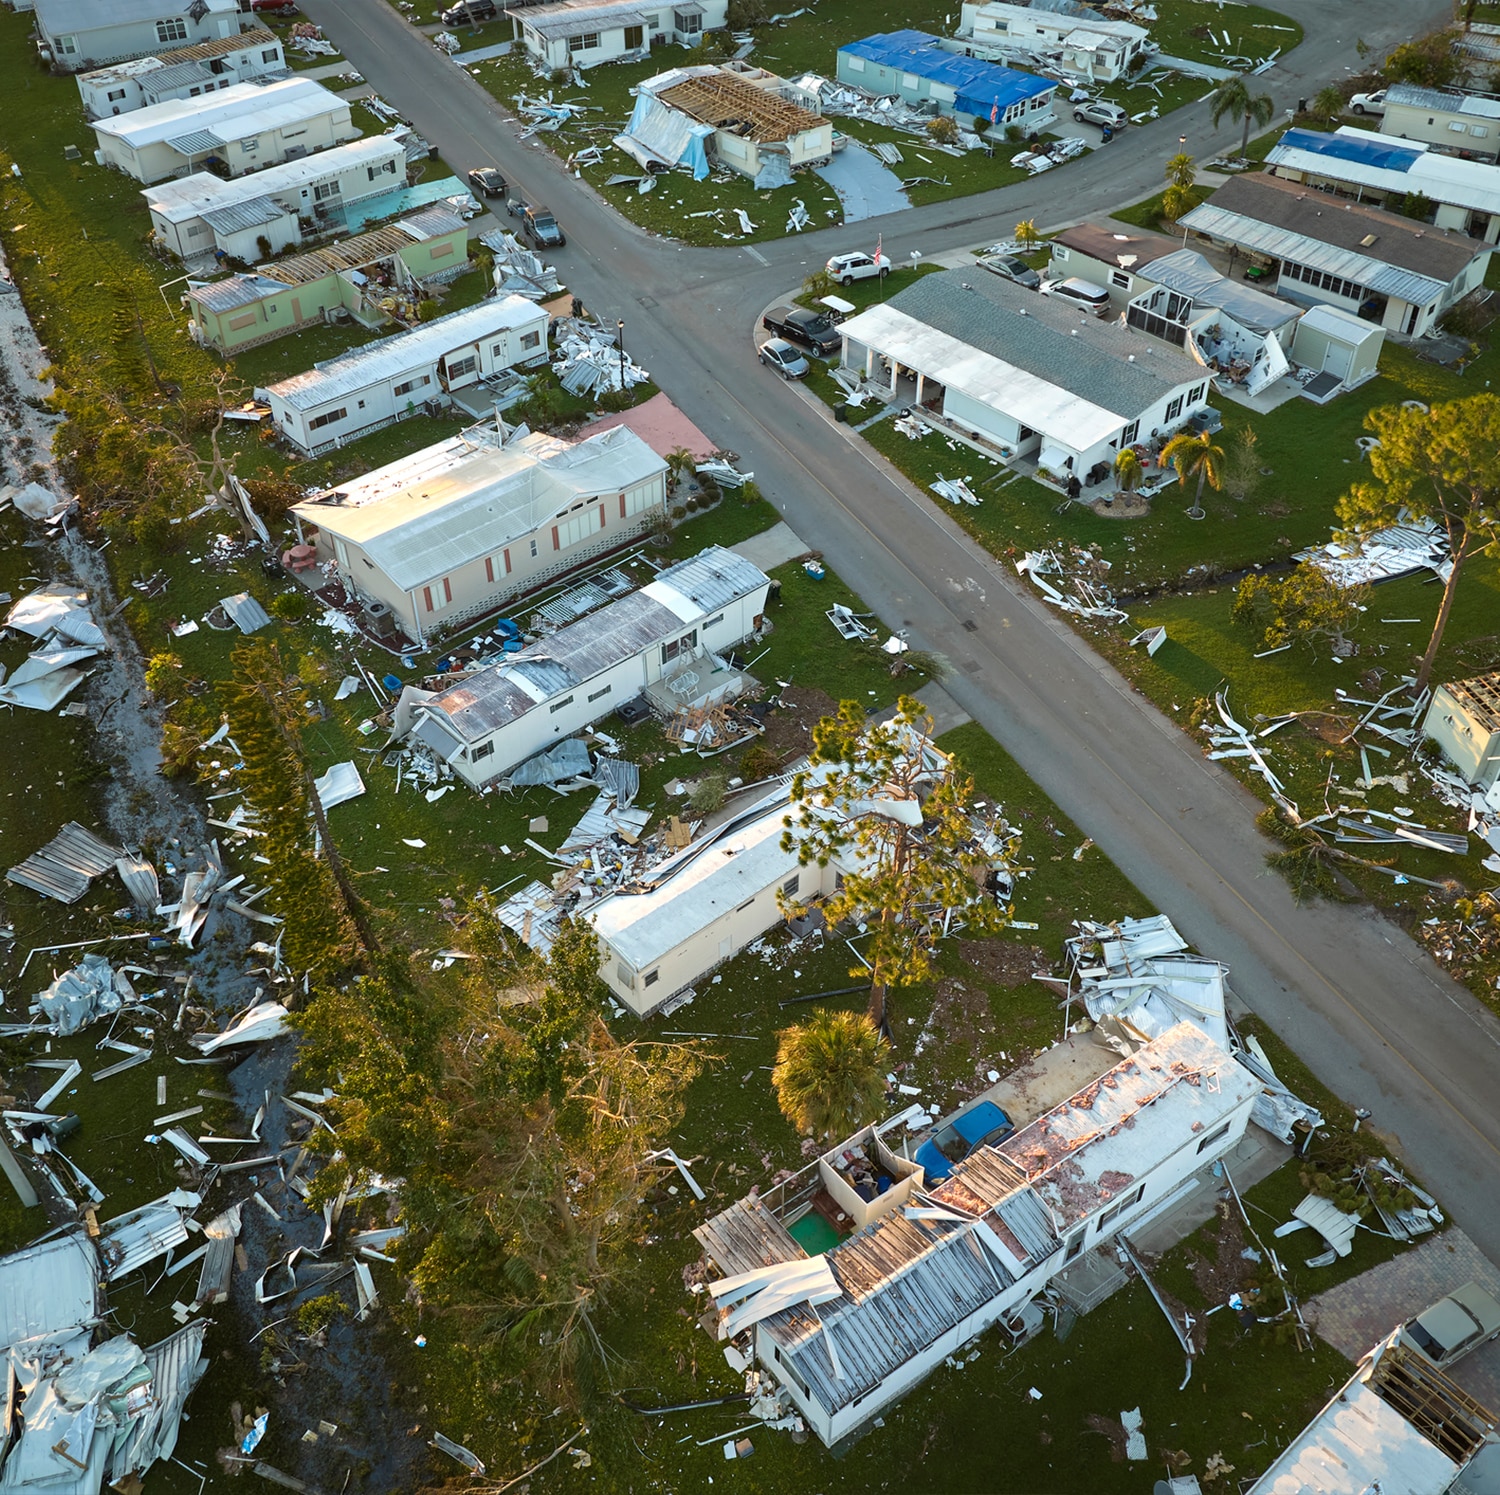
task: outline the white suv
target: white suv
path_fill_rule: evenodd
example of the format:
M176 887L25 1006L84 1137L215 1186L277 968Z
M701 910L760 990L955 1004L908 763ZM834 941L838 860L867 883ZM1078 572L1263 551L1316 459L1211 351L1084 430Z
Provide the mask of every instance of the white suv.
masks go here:
M850 252L833 256L826 263L827 272L842 285L847 286L857 279L883 277L890 271L891 263L890 258L881 253L877 261L875 256L862 252Z
M1371 93L1356 93L1350 98L1349 105L1352 112L1358 115L1372 114L1383 115L1386 111L1386 90L1382 89Z
M1128 116L1125 110L1119 106L1104 100L1096 100L1081 104L1074 109L1073 116L1076 122L1085 122L1115 130L1122 129L1128 122Z

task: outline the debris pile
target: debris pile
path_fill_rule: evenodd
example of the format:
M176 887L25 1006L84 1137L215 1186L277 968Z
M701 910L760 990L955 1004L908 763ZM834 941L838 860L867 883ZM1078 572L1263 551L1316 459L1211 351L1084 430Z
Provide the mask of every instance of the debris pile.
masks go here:
M566 390L575 395L595 395L629 389L648 381L649 374L633 362L615 335L602 324L586 318L558 318L554 323L554 340L557 353L552 368Z
M308 21L298 21L293 24L289 32L289 41L292 48L306 56L339 56L338 48L324 38L320 27Z
M1293 559L1315 566L1339 587L1350 587L1394 579L1430 569L1446 584L1453 566L1447 536L1433 520L1399 524L1361 537L1338 538L1325 545L1297 552Z
M1105 581L1111 563L1087 549L1075 546L1062 553L1055 551L1027 552L1016 563L1018 573L1029 577L1041 592L1045 600L1063 611L1101 620L1126 621L1127 615L1115 605L1114 596ZM1049 576L1058 578L1057 586L1047 580Z
M554 267L545 264L539 256L525 246L513 235L503 230L490 230L480 235L480 241L493 253L493 284L498 295L517 294L533 301L540 301L559 293L563 288Z
M0 703L48 712L58 707L87 677L88 671L79 667L107 649L107 639L92 617L87 591L65 582L50 582L11 605L3 626L36 640L36 646L8 678L0 666Z
M1216 692L1215 704L1222 726L1217 728L1210 722L1207 727L1211 748L1208 754L1209 759L1248 758L1254 770L1264 778L1276 803L1297 823L1301 822L1300 812L1296 804L1286 795L1283 784L1270 767L1254 739L1266 737L1293 717L1277 718L1254 734L1232 716L1227 707L1228 686Z

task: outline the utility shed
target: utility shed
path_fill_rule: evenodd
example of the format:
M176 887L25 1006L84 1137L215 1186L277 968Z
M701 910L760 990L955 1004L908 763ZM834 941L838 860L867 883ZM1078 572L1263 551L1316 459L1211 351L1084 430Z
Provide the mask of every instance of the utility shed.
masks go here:
M672 667L734 647L757 630L762 622L771 580L753 564L722 547L715 546L664 569L647 586L472 675L417 707L411 733L472 786L480 789L505 777L514 767L634 699Z
M878 34L844 45L837 52L837 79L842 83L874 97L894 95L912 107L947 114L970 122L977 117L1002 125L1016 124L1029 133L1053 122L1053 103L1057 82L962 54L959 45L917 30L906 29L886 34Z
M1296 325L1291 348L1292 360L1299 365L1331 376L1338 382L1331 392L1356 386L1375 376L1384 340L1384 329L1335 307L1323 305L1309 308Z
M333 567L354 595L389 609L407 637L419 641L438 628L487 612L640 535L664 501L666 462L629 429L615 428L572 443L540 432L503 441L493 425L478 426L315 496L292 509L300 540L315 545L319 561Z
M1301 304L1331 304L1403 336L1418 337L1430 332L1443 311L1483 284L1490 257L1488 245L1461 233L1434 228L1398 214L1344 200L1276 176L1258 173L1231 179L1209 199L1183 216L1180 224L1214 242L1245 250L1274 267L1276 295Z
M230 178L358 139L361 131L352 123L349 104L313 80L297 77L279 81L242 83L205 97L173 99L120 116L95 121L93 127L99 147L97 160L148 184L216 165Z
M1400 1329L1370 1351L1348 1382L1246 1493L1250 1495L1366 1495L1440 1495L1470 1489L1463 1473L1495 1455L1495 1415L1478 1404L1404 1341ZM1492 1489L1488 1483L1473 1488Z
M1500 781L1500 671L1463 681L1439 685L1435 691L1423 724L1424 735L1437 743L1444 755L1471 784L1486 790Z
M275 427L297 448L311 457L335 448L361 434L415 414L430 400L446 406L451 391L476 385L509 368L543 362L547 352L548 312L525 298L514 294L486 301L316 363L312 369L256 391L256 397L270 404Z
M1009 455L1033 459L1058 479L1075 475L1086 485L1113 481L1113 458L1120 448L1177 430L1206 405L1210 376L1201 365L1165 343L1100 320L1057 299L1038 295L976 268L936 272L841 324L844 365L889 382L892 397L934 413L966 435L976 435Z

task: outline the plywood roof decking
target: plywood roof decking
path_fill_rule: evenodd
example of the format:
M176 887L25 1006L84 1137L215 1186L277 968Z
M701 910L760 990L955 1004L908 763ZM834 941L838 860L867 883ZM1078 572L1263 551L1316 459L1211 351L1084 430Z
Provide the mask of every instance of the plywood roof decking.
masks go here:
M695 76L658 94L663 102L701 122L764 142L784 140L823 125L822 117L730 74Z
M157 59L166 66L211 60L258 46L278 45L278 37L270 30L263 27L228 37L215 39L161 53Z
M1446 685L1445 689L1453 699L1471 713L1477 722L1490 732L1500 731L1500 670L1486 675Z

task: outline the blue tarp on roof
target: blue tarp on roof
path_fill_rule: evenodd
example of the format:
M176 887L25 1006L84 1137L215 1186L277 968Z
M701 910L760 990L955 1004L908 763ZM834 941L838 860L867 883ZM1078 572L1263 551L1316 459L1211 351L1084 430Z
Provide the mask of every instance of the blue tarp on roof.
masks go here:
M1376 168L1401 172L1408 172L1423 152L1379 134L1362 131L1357 135L1331 134L1301 129L1289 129L1278 142L1277 148L1293 148L1347 162L1353 162Z
M988 116L995 106L1002 112L1009 106L1055 90L1057 83L1010 68L944 50L938 38L916 30L906 30L874 35L839 48L840 53L860 57L887 68L896 69L955 89L958 96L954 107L957 113Z
M712 126L695 121L687 115L671 107L651 93L642 91L637 94L632 116L623 134L614 138L614 143L649 170L660 164L669 167L684 163L690 166L695 180L704 180L709 174L705 141L715 133Z

